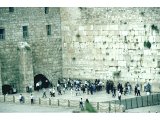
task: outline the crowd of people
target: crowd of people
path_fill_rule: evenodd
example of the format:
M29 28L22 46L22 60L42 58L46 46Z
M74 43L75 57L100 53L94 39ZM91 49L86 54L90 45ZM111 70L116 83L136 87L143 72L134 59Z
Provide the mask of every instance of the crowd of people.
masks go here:
M96 79L94 82L89 80L85 80L83 83L82 81L77 79L78 80L74 80L68 79L69 80L63 79L62 83L59 79L57 85L57 90L59 95L62 95L62 91L61 93L62 90L64 95L66 90L70 90L72 95L73 95L73 91L75 91L75 95L78 96L76 95L81 95L82 92L84 94L85 93L93 95L95 92L102 91L105 85L103 84L105 83L100 80Z
M98 79L93 80L95 81L87 80L83 81L78 79L69 79L71 78L65 79L65 78L62 80L59 79L56 85L49 85L49 91L50 97L56 97L56 95L61 95L66 94L66 91L70 91L71 96L79 96L83 94L92 95L96 93L97 92L102 91L105 89L107 94L109 94L111 93L113 98L115 98L117 93L119 101L120 99L121 101L121 96L124 95L130 95L133 90L133 89L132 85L128 82L124 83L124 85L121 84L123 83L118 82L117 87L116 85L113 81L109 80L106 81L106 83L103 83L105 82ZM40 87L42 83L37 81L35 90L40 91L41 88L42 90L42 98L47 98L47 93L46 95L47 90L46 87ZM135 96L139 96L141 95L140 92L142 88L141 88L140 84L136 84L134 88L134 92ZM31 84L27 86L27 92L28 92L32 95L30 96L31 100L31 104L33 104L34 98L32 93L33 89L32 85ZM144 91L148 93L149 95L151 92L151 85L148 83L144 85ZM21 93L19 99L20 99L20 103L22 103L24 102L24 98Z

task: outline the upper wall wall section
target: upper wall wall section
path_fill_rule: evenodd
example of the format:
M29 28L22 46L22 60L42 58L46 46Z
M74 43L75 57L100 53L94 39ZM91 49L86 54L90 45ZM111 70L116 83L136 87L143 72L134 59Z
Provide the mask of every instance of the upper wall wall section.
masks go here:
M136 83L139 82L152 81L152 83L157 85L157 89L159 89L160 69L158 66L160 59L160 27L159 23L160 17L160 8L61 8L61 16L63 48L63 77L77 78L84 79L101 79L105 80L108 79L121 81L128 81Z

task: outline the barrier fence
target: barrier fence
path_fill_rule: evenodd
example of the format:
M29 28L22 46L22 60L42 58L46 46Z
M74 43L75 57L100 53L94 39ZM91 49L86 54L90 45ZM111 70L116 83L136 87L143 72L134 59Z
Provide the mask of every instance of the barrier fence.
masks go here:
M95 109L99 112L109 112L107 113L114 112L124 112L124 110L128 109L132 109L141 107L157 105L160 105L160 94L153 94L151 95L146 96L142 96L126 99L122 99L121 101L117 100L110 101L104 102L90 102ZM51 107L57 106L70 107L74 107L79 108L79 101L75 100L58 99L52 98L34 98L34 103L35 105L48 106L53 106ZM19 98L16 96L6 95L2 95L4 96L0 96L0 102L12 103L19 104L20 104ZM31 101L29 97L25 97L23 105L24 104L31 104Z

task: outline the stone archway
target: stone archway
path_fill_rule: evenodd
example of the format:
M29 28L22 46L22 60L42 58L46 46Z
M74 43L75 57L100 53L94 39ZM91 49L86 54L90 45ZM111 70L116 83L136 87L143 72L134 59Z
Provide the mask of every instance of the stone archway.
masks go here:
M34 78L34 90L38 90L36 88L36 83L39 82L40 84L40 89L45 88L47 88L51 86L51 84L47 77L45 75L41 74L37 74Z

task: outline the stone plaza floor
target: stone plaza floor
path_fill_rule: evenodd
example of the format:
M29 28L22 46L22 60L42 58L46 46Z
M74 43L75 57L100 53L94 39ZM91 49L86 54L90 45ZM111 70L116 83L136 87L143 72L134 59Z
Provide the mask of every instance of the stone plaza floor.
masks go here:
M7 103L0 103L0 113L72 113L73 111L77 111L77 108L72 108L64 107L66 108L62 107L49 107L41 106L33 105L19 104L15 104L11 103L13 104Z
M56 91L56 96L51 98L49 94L49 89L47 89L47 98L43 98L42 97L43 93L43 92L41 89L39 92L35 91L31 94L33 94L35 99L41 98L42 99L49 99L48 98L55 99L59 99L74 100L79 101L82 97L84 102L86 100L84 99L89 99L90 102L103 102L115 100L118 100L118 97L113 98L111 93L109 94L107 94L105 90L98 92L97 92L92 95L91 94L87 95L85 92L83 95L82 91L80 95L76 96L76 94L74 91L71 95L71 93L68 89L65 94L62 92L62 95L58 95ZM81 109L79 108L71 108L59 106L60 107L54 106L56 107L46 106L42 106L21 104L5 103L0 103L0 111L1 113L6 112L54 112L63 113L68 112L72 113L74 111L78 111ZM158 105L154 106L144 107L132 109L126 110L127 113L137 112L148 113L148 111L153 112L160 112L160 106ZM133 92L129 95L122 95L122 99L132 98L137 97L134 95L134 91L131 91ZM30 99L30 93L21 93L23 95L29 99ZM14 95L17 100L18 98L20 93L15 94L9 95L7 96L12 96ZM143 96L147 94L145 92L141 92L142 97Z
M89 101L94 102L104 102L114 100L118 100L118 99L117 95L115 98L113 98L111 93L109 94L107 94L105 90L99 91L100 92L95 92L93 95L89 94L89 95L86 93L82 93L82 92L76 96L76 94L74 90L71 95L71 92L68 90L66 90L65 95L62 91L62 95L58 95L58 94L56 91L55 97L50 97L49 90L48 88L46 92L47 98L58 99L74 100L75 100L79 101L81 98L85 101L87 99L89 99ZM32 93L34 97L34 98L38 99L37 98L47 99L46 98L42 98L43 92L43 90L38 91L40 92L35 91ZM124 99L136 97L134 94L134 91L132 91L131 94L122 95L122 99ZM21 93L23 95L28 98L30 98L30 93ZM141 92L141 96L147 95L146 94L146 92ZM18 98L18 97L20 93L15 94L11 94L13 95Z
M73 113L73 111L76 111L80 109L78 108L72 108L64 107L66 108L62 107L53 107L37 106L32 105L18 104L14 104L4 103L0 103L0 113ZM156 112L160 113L160 105L154 105L156 106L151 106L138 108L126 110L125 113L149 113L150 110L150 113L156 113Z
M127 113L150 113L148 112L153 113L157 113L155 112L160 113L160 105L156 105L154 106L142 107L133 109L129 109L124 112Z

